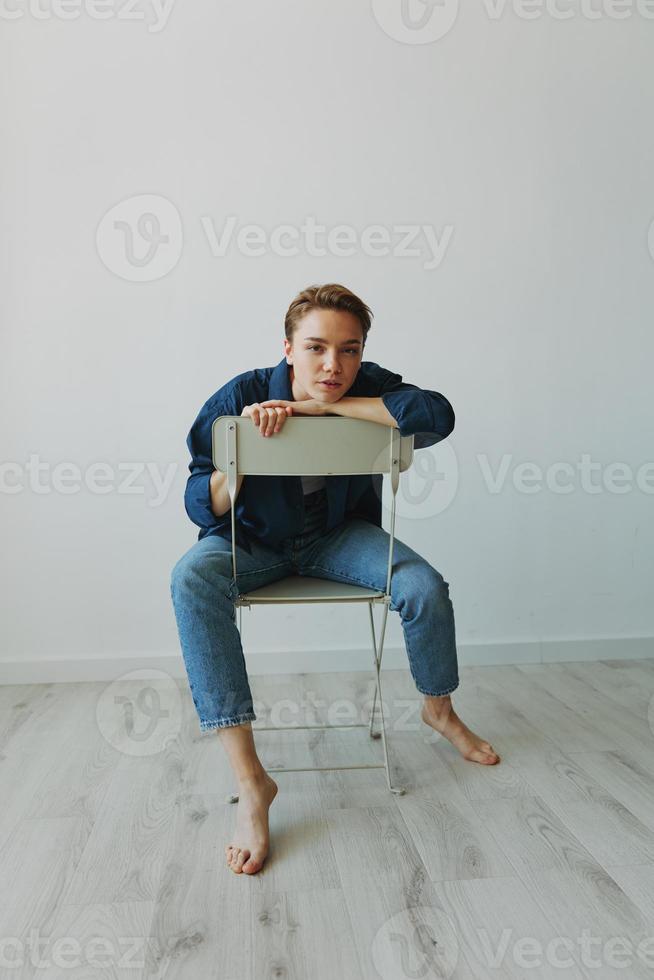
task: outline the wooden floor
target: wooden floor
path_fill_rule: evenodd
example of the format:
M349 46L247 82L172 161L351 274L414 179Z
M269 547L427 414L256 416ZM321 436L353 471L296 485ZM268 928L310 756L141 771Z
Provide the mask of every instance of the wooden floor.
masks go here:
M654 660L465 668L453 702L462 718L496 747L503 761L493 768L465 761L417 717L420 700L408 671L382 671L394 779L408 790L402 798L388 793L383 769L276 774L280 790L271 810L272 851L261 874L236 876L224 866L224 851L237 811L226 799L235 788L216 733L201 734L186 681L130 680L121 685L90 683L0 687L0 882L0 978L184 978L206 980L410 978L653 977L654 968ZM352 721L336 710L363 710L373 692L372 677L361 673L251 678L259 725ZM382 761L382 746L361 729L326 732L259 732L256 741L265 766L315 766Z

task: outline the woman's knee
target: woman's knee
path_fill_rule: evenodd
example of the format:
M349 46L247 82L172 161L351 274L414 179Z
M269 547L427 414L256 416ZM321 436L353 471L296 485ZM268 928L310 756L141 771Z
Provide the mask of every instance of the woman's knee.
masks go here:
M209 584L212 588L223 589L229 591L231 580L231 555L226 552L204 552L191 549L180 558L172 569L170 582L171 594L175 596L190 591L196 591L204 584Z
M393 576L391 589L393 596L394 604L401 609L407 607L419 609L425 602L440 604L449 603L449 584L438 570L424 560L407 563L405 567L401 566Z

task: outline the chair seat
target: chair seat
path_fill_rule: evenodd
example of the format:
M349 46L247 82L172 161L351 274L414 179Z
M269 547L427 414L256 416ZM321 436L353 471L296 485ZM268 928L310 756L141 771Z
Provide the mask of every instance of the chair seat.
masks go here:
M239 596L237 603L321 602L360 601L383 597L385 592L326 579L307 576L288 576L275 582Z

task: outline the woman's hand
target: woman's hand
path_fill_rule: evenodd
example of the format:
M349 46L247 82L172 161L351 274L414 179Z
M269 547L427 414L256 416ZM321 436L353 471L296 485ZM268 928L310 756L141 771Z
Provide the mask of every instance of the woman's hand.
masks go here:
M316 399L308 399L296 401L290 401L289 400L267 400L261 403L255 403L244 408L241 415L251 417L255 425L259 428L262 435L269 436L279 431L288 417L292 415L324 415L326 406Z
M263 403L255 403L244 407L241 416L252 418L254 426L258 427L262 436L270 436L279 431L288 417L292 414L291 402L267 401Z

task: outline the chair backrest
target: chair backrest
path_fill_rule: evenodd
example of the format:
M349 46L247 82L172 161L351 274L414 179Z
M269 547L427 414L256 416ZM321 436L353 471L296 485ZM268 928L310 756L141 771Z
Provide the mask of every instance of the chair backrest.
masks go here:
M255 475L287 476L389 474L391 483L392 501L386 595L390 597L394 536L396 495L399 482L399 473L409 468L413 460L413 436L400 436L399 429L374 422L337 416L290 416L279 432L268 438L263 437L248 416L219 416L212 425L212 455L214 468L227 474L231 516L233 576L236 582L235 494L238 476Z

